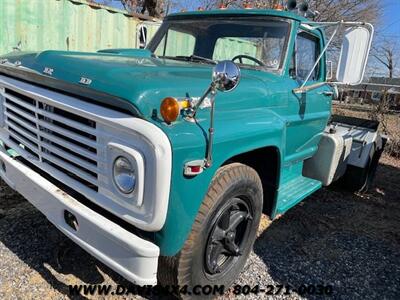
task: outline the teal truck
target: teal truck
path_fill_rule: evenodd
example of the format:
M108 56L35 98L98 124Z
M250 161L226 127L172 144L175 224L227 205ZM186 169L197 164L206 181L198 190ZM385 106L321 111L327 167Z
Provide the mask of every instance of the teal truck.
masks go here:
M139 285L170 284L185 286L223 284L228 287L243 267L254 243L262 212L274 219L317 190L338 181L358 190L365 189L371 181L386 139L377 132L377 122L330 115L335 83L356 84L362 81L374 28L362 22L342 22L314 23L295 11L244 9L188 12L168 15L146 49L109 49L91 53L60 51L46 51L38 53L15 52L2 57L0 63L0 174L4 181L34 205L60 230L84 249L129 280ZM343 43L336 73L336 81L326 79L331 72L326 61L326 51L332 40L343 30ZM325 38L324 27L332 28L332 37Z

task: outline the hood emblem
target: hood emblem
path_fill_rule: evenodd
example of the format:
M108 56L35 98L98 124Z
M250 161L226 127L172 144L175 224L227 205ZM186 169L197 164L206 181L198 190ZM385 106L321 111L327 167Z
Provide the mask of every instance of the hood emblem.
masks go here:
M89 85L92 83L92 80L88 78L82 77L81 77L79 82L80 84Z
M45 67L43 71L43 73L44 73L51 76L53 75L54 69L47 67Z

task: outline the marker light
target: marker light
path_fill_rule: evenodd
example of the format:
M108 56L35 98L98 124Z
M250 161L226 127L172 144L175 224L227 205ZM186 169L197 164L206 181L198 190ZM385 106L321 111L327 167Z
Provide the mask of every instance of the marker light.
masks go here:
M160 107L160 112L162 117L167 124L171 124L170 123L175 121L178 117L180 112L180 107L179 103L176 98L170 97L168 97L164 99L163 100Z
M273 7L274 11L275 10L283 11L285 9L283 5L279 4L275 4Z
M253 8L252 4L248 2L244 2L243 4L243 8L246 9L252 9Z

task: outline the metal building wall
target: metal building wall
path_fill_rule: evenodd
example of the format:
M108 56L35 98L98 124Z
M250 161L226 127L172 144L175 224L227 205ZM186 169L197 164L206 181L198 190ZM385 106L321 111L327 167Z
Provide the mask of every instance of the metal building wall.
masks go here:
M21 51L37 51L49 49L60 50L94 51L107 48L138 48L137 33L137 25L143 21L138 18L125 15L123 11L114 9L107 9L103 7L90 6L85 0L0 0L0 54L4 54L12 51L14 47L21 43ZM145 23L148 28L148 39L152 37L159 26L159 22L153 22L146 20Z
M230 57L232 58L237 55L241 54L244 55L248 55L254 57L259 57L257 53L261 47L255 43L244 39L236 38L225 38L218 40L216 45L214 54L212 59L219 60L226 59ZM255 64L257 63L246 60L246 64Z

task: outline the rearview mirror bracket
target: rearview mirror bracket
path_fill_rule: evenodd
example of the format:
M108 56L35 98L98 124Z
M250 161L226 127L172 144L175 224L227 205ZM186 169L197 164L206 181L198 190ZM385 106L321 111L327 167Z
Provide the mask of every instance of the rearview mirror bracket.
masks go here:
M336 27L334 31L316 61L306 78L300 87L292 90L296 94L300 94L319 87L328 83L328 82L319 82L311 85L307 86L306 85L309 80L314 72L315 69L318 65L335 37L340 29L344 26L363 27L368 27L371 33L370 41L372 39L373 31L373 27L371 24L363 22L351 22L340 21L336 22L302 22L302 26L303 25L312 29L334 26ZM341 84L341 82L329 82L333 84ZM369 47L368 50L369 53Z

